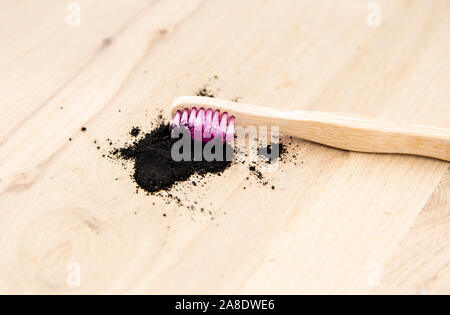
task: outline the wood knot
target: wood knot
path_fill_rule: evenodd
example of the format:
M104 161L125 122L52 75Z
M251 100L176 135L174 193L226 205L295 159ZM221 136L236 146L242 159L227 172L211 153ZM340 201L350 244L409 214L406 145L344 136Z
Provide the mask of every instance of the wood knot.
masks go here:
M168 30L166 29L159 29L158 32L160 35L166 35L168 32Z
M109 38L104 38L102 41L102 45L103 47L107 47L111 45L112 41L112 38L111 38L107 37Z

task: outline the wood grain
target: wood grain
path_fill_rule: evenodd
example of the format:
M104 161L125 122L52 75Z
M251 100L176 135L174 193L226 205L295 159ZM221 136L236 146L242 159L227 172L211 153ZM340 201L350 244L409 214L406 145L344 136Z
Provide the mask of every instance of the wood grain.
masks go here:
M448 294L450 287L450 249L449 245L450 225L450 167L431 196L423 210L418 217L408 234L401 243L395 254L391 259L391 262L384 271L382 284L377 288L375 292L402 294Z
M139 125L147 129L160 108L167 118L173 97L194 94L206 85L217 97L288 110L311 110L355 113L395 121L449 128L450 77L448 0L380 1L382 22L380 27L368 27L366 1L285 1L242 0L170 1L81 1L81 27L68 27L65 1L3 1L0 6L0 82L0 251L0 293L436 293L449 294L448 207L448 162L410 156L352 153L298 140L290 150L298 156L299 164L285 163L269 177L275 188L274 192L246 179L249 170L236 164L221 177L205 179L205 187L183 187L213 214L168 205L157 197L136 194L127 169L102 157L109 147L107 138L123 143L131 126ZM67 281L74 263L80 267L81 285L71 286Z

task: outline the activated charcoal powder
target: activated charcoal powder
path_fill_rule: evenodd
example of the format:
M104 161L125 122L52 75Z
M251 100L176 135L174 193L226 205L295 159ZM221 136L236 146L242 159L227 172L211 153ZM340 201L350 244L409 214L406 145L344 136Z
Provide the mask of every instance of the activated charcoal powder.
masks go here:
M172 158L172 147L179 139L171 137L171 129L169 124L161 124L153 130L131 144L122 148L115 149L112 154L120 158L133 161L134 165L133 170L133 178L139 187L150 193L154 193L163 190L169 190L172 186L178 182L185 181L195 174L202 176L209 174L220 174L231 165L231 159L226 159L225 152L229 152L233 150L228 144L221 144L223 147L224 156L222 160L214 160L209 162L204 159L197 161L194 160L195 145L194 141L191 141L191 158L186 160L176 161ZM140 133L134 128L130 132L134 137ZM205 145L204 143L196 143L203 149Z

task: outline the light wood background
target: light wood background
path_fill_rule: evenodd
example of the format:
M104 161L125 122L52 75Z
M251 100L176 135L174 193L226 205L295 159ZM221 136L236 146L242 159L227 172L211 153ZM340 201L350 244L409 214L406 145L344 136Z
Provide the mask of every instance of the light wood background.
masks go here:
M279 108L354 112L398 121L450 127L450 2L446 0L380 1L381 26L368 27L367 1L354 0L258 1L249 0L159 1L80 0L81 26L71 28L66 22L68 0L19 1L3 0L0 5L0 194L0 293L377 293L450 294L450 163L412 156L351 153L297 140L295 152L304 164L285 163L272 176L275 192L245 179L249 170L235 165L222 176L206 180L207 185L191 191L212 209L213 215L165 204L160 198L136 193L128 171L100 155L107 149L106 138L123 141L132 125L148 126L158 108L167 112L173 97L191 94L206 85L218 97ZM80 274L80 284L69 281ZM96 151L94 139L103 147Z

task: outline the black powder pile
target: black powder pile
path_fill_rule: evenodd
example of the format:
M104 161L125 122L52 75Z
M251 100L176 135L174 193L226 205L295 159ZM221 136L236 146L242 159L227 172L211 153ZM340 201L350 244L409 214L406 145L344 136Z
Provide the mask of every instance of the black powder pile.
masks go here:
M172 145L179 140L171 137L170 125L163 123L130 145L116 149L111 153L115 156L127 160L131 160L135 163L133 167L134 171L132 176L137 185L149 193L155 193L164 190L169 190L172 186L178 182L185 181L195 174L200 176L204 176L208 174L219 174L223 172L230 166L232 162L226 160L225 155L223 161L214 161L209 162L203 159L200 161L194 161L194 141L191 142L191 157L190 161L174 161L171 155ZM130 133L137 136L140 132L133 128ZM224 143L223 153L227 150L233 150ZM205 144L201 144L202 150Z

